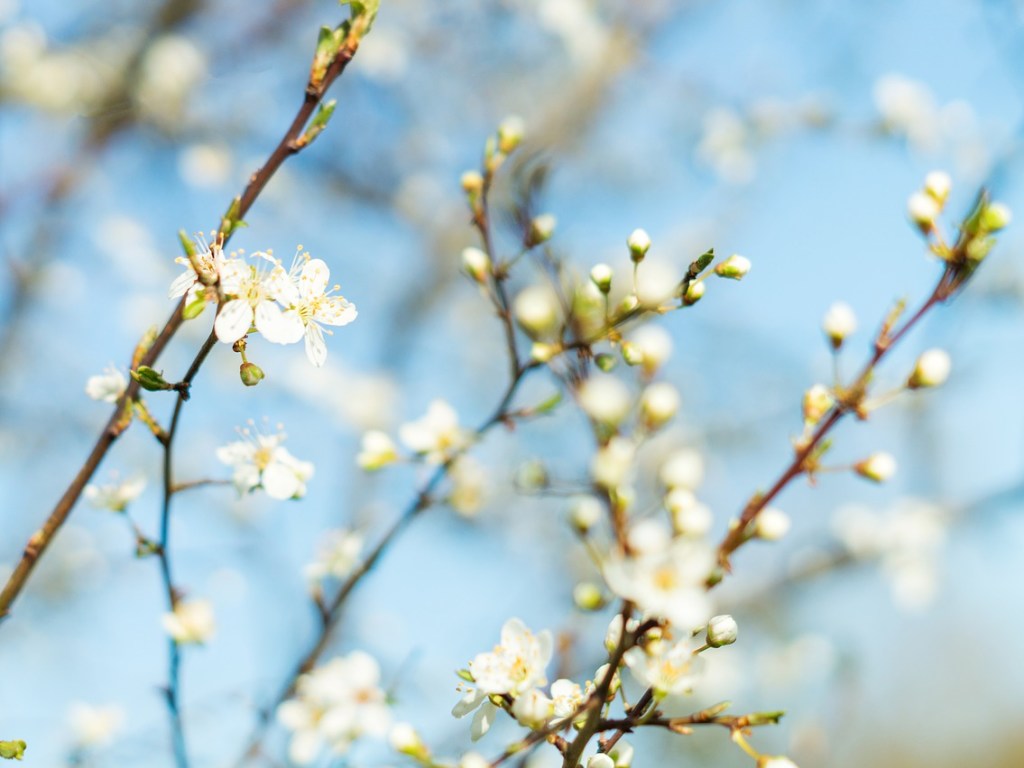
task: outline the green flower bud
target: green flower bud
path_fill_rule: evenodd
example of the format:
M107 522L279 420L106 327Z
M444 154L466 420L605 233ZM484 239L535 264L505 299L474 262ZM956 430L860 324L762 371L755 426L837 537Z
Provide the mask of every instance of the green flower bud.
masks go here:
M266 376L261 368L255 364L250 362L243 362L240 367L240 377L243 384L248 387L255 386Z
M131 377L144 389L148 391L163 391L172 389L174 387L165 380L161 372L155 370L148 366L140 366L138 369L130 371Z

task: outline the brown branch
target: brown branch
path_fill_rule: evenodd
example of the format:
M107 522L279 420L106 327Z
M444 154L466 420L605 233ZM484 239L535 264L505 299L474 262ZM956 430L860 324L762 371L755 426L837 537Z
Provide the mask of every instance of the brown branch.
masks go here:
M113 444L128 425L131 403L139 397L139 383L132 380L115 406L115 410L86 460L39 530L31 536L15 569L0 593L0 623L9 615L12 604L24 587L34 567L65 521L89 481ZM315 85L311 79L307 86L303 102L289 128L264 165L253 174L238 200L236 208L237 219L243 219L266 185L286 159L303 148L298 141L304 128L329 87L344 71L357 49L364 30L361 25L354 27L339 49L320 80ZM149 366L153 365L182 324L183 298L139 364ZM230 238L230 232L225 232L225 242Z

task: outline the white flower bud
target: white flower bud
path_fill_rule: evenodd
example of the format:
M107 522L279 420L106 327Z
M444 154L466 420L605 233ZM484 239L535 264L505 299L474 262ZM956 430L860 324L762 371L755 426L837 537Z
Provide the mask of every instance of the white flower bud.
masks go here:
M530 689L515 699L511 709L512 714L520 724L533 729L542 727L554 715L554 703L550 698L537 689Z
M528 240L528 245L532 247L543 243L549 240L553 235L557 224L557 220L555 216L551 214L542 214L535 217L530 224L530 230Z
M578 393L579 404L585 413L594 421L611 426L615 426L621 423L629 413L632 403L628 388L619 380L610 376L598 375L587 379L580 387Z
M934 199L940 206L944 205L951 191L952 181L948 173L939 170L928 173L925 178L924 187L925 193Z
M361 452L357 455L357 466L366 471L375 471L397 460L397 448L389 435L382 431L376 430L370 430L362 436Z
M940 349L930 349L921 354L917 361L914 369L907 381L907 388L913 389L941 386L948 378L951 370L951 360L947 352Z
M630 235L627 240L627 244L630 251L631 258L634 263L640 263L644 258L651 245L651 241L647 232L642 229L635 229Z
M690 306L698 302L704 296L706 289L706 284L703 280L698 282L691 282L686 291L683 297L683 305Z
M856 317L851 307L844 302L837 302L830 307L823 318L822 327L825 334L829 339L834 349L839 349L847 336L853 335L857 327Z
M471 277L479 283L484 283L491 271L491 261L488 255L482 249L475 247L467 247L462 252L461 257L463 270Z
M484 181L483 177L477 170L471 170L463 173L460 179L461 185L464 191L470 195L475 195L482 192Z
M603 753L599 753L591 756L587 763L587 768L615 768L615 763L609 755Z
M999 201L988 205L982 215L981 223L983 228L988 232L996 232L1008 226L1012 219L1012 213L1009 207Z
M599 290L604 294L608 294L610 291L613 274L612 268L603 262L593 266L590 272L590 279Z
M514 312L517 320L523 329L532 337L546 336L557 330L559 319L559 309L556 297L548 287L537 285L528 287L519 293L514 301Z
M907 200L907 212L909 217L922 231L927 232L933 228L941 210L939 203L931 196L923 192L914 192Z
M642 393L640 405L645 425L651 430L658 429L675 416L680 406L680 397L675 387L666 382L658 382L648 386Z
M644 307L654 309L659 307L665 302L677 296L677 292L680 282L680 275L677 269L662 261L654 260L647 263L637 271L635 296L638 303Z
M796 764L785 756L774 756L762 755L757 759L756 768L798 768Z
M887 452L878 452L855 464L854 469L860 475L875 482L880 483L887 481L895 474L897 467L895 458Z
M604 513L602 504L595 498L591 496L581 496L574 500L570 509L570 522L579 533L586 533L600 520Z
M591 473L594 480L598 485L608 489L616 488L625 482L632 468L635 451L635 446L628 440L622 437L616 436L596 452L591 463Z
M470 752L461 757L458 764L459 768L490 768L490 761L479 753L474 752Z
M412 726L408 723L400 722L395 724L391 729L388 735L388 739L391 746L394 750L400 753L414 756L425 753L424 745L420 737Z
M602 608L605 604L604 597L600 588L592 582L581 582L573 589L573 596L574 604L580 609L586 611L593 611Z
M671 453L659 470L659 479L668 489L679 488L694 489L700 485L704 474L704 461L698 450L687 446Z
M215 629L213 606L208 600L200 599L180 600L175 604L173 612L165 613L162 617L162 625L170 637L179 644L201 644L207 642L211 637Z
M547 363L556 356L561 349L561 346L557 344L550 344L542 342L533 342L530 354L532 359L541 363Z
M667 360L671 354L673 345L671 336L663 327L656 325L645 325L636 331L628 343L623 345L623 356L629 364L641 364L645 372L649 375L657 371ZM633 353L638 355L638 359L635 363L626 356L626 345L632 347Z
M708 623L707 627L706 636L707 644L714 648L732 644L736 642L738 633L738 627L736 622L731 615L719 615L711 618Z
M790 517L775 507L765 507L756 517L754 523L754 536L769 541L776 541L784 537L791 527Z
M510 115L503 120L498 128L498 147L500 151L506 154L510 153L519 146L523 138L525 131L525 124L523 119L517 115Z
M615 764L615 768L630 768L632 764L634 755L634 749L631 744L621 739L615 746L610 753L614 760Z
M805 392L802 405L804 420L811 425L816 424L835 404L834 396L828 388L821 384L815 384Z
M697 500L691 491L681 488L676 488L669 491L664 500L664 504L672 516L673 529L680 535L692 538L700 538L707 534L713 523L713 516L710 509L704 504Z
M739 280L746 276L749 272L751 268L751 262L746 258L742 256L734 254L715 267L715 273L720 277Z
M633 366L640 365L643 361L643 355L642 351L637 345L630 341L626 341L621 346L621 353L624 360L628 365Z

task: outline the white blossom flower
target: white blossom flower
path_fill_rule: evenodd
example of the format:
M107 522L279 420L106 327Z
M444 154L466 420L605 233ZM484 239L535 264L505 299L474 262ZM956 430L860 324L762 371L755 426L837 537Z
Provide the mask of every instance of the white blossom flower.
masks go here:
M308 253L302 252L301 246L289 275L289 284L275 297L289 308L285 316L299 318L304 329L305 349L308 358L315 367L321 367L326 360L327 352L323 337L325 330L321 325L344 326L358 317L356 307L340 295L332 295L341 288L337 284L328 289L330 269L322 259L311 259Z
M240 432L243 439L218 448L216 453L218 460L234 468L233 481L239 493L244 494L261 487L271 498L280 500L301 498L305 494L307 482L315 472L313 464L297 459L281 445L286 437L283 432L273 435L263 435L244 428Z
M201 270L202 274L197 273L192 260L185 256L175 257L175 263L182 265L185 269L171 284L168 295L171 299L179 298L193 289L198 284L200 288L205 281L212 281L219 278L221 269L226 262L221 245L215 242L210 246L201 236L196 238L194 260Z
M252 257L272 264L268 271L261 263L251 264L241 259L228 259L220 266L220 286L225 298L214 324L215 333L221 342L232 344L247 334L253 326L271 343L288 344L298 341L304 335L304 326L298 312L286 313L277 302L280 297L294 297L297 290L287 272L268 252L255 252Z
M369 430L362 436L361 450L357 457L357 466L366 471L376 471L398 459L396 446L388 434L379 430Z
M577 683L569 679L561 678L552 683L550 691L553 704L554 717L556 720L571 716L577 712L584 702L585 698L582 687Z
M467 430L459 426L457 414L449 404L442 400L434 400L428 407L426 415L418 420L401 425L399 432L400 439L411 451L425 455L427 462L440 465L454 453L464 448L469 444L471 437Z
M306 765L315 761L327 747L335 754L345 754L355 740L365 735L382 737L387 734L391 719L384 692L380 686L380 669L375 659L365 652L355 651L344 657L337 657L299 678L294 696L281 704L277 710L277 718L292 734L289 745L289 757L295 764Z
M697 665L699 658L693 654L695 648L693 642L688 635L675 643L666 640L656 641L648 644L645 648L637 646L627 651L623 657L632 674L640 683L653 689L654 695L658 700L670 695L678 695L690 692L697 676Z
M477 741L489 728L498 709L487 697L497 694L506 694L517 697L529 690L546 685L545 671L553 652L553 640L550 632L546 630L533 634L520 619L509 619L502 627L500 643L492 651L479 654L469 663L469 671L477 688L466 690L465 694L452 710L453 715L460 718L477 709L472 726L472 738Z
M350 575L359 561L359 556L362 551L364 542L363 537L358 533L347 530L337 530L329 533L316 561L306 566L305 571L306 578L312 581L318 581L328 577L336 579L344 579Z
M68 717L75 745L80 748L91 748L107 746L111 743L123 726L125 718L124 709L118 705L94 706L75 701L70 708Z
M610 588L622 598L632 600L648 616L664 618L684 632L707 622L712 607L705 588L705 581L714 567L715 561L713 553L705 543L690 539L676 538L661 548L654 546L629 557L616 549L605 562L604 577Z
M203 599L178 600L172 612L163 614L161 622L164 628L170 637L180 644L203 644L209 640L215 629L215 622L212 604L207 600Z
M146 483L145 477L139 476L128 480L102 485L87 485L84 491L85 498L96 508L107 509L117 512L121 512L125 510L130 502L134 501L144 490Z
M794 762L785 756L778 756L762 755L757 759L756 768L798 768Z
M127 387L128 381L124 374L113 366L108 366L103 373L89 377L86 383L85 392L91 399L111 403L115 403L124 392Z
M615 764L612 758L608 754L602 753L597 753L590 757L587 762L586 768L615 768Z

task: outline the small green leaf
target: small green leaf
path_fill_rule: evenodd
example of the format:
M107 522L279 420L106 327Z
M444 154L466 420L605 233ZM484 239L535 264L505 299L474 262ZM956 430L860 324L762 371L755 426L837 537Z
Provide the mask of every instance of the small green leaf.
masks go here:
M317 113L311 121L299 142L303 146L310 144L327 126L334 112L336 105L336 100L333 99L325 103L321 103Z
M555 409L561 402L563 398L561 391L556 391L555 393L535 407L535 412L539 414L544 414L549 413Z
M225 239L230 238L233 233L239 228L248 226L239 216L240 208L241 198L236 196L232 201L224 215L221 222L220 231Z
M185 254L190 260L195 257L197 252L196 250L194 241L190 238L184 230L179 230L178 235L180 244L181 244Z
M198 316L204 311L206 304L205 297L200 296L188 304L183 309L182 314L183 320L191 320Z
M750 726L756 726L772 724L777 724L784 715L785 711L773 711L769 712L753 713L745 717Z
M459 678L468 682L476 682L471 672L467 669L461 669L456 671L456 673Z

